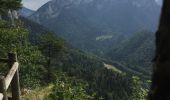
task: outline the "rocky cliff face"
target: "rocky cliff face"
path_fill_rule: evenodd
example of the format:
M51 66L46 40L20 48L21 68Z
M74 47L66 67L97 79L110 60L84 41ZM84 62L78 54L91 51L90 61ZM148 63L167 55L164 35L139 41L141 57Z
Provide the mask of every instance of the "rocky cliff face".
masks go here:
M126 20L128 19L125 14L130 14L132 15L128 17L133 17L132 14L135 16L141 14L140 16L142 17L149 16L150 18L149 20L153 22L152 20L156 21L155 20L155 17L157 17L159 11L158 11L160 7L157 4L155 0L54 0L50 1L44 5L36 12L31 16L31 19L41 24L52 19L57 19L59 15L64 14L62 13L67 13L68 9L72 11L76 9L79 9L84 11L85 9L87 10L86 14L90 14L88 15L91 16L91 13L89 12L96 13L98 16L98 13L104 14L105 16L109 16L110 13L113 13L115 17L116 16L121 18L122 17ZM125 16L120 16L120 13L124 13ZM96 10L100 10L100 12L99 12ZM140 20L140 17L137 19ZM147 21L145 20L144 20L145 22ZM120 10L125 10L123 11ZM110 17L112 17L111 15ZM82 8L83 7L85 8ZM108 12L109 11L111 12ZM108 13L105 13L106 12ZM140 22L139 23L140 25Z
M87 4L93 1L94 0L54 0L50 1L44 5L36 12L35 12L33 16L31 16L31 19L35 20L36 22L41 23L41 20L47 20L49 19L58 17L63 10L65 9L69 9L73 7L75 7L82 4Z

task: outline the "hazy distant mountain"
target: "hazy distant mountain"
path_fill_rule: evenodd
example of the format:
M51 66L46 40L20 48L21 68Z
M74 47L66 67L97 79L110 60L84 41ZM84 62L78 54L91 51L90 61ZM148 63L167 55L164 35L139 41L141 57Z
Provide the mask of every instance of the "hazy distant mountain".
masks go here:
M143 71L142 67L135 67L143 64L140 63L145 63L143 65L145 68L149 66L153 56L154 50L153 45L153 39L151 35L147 36L148 34L144 33L143 35L139 34L139 36L134 33L136 33L144 30L148 30L150 34L151 33L155 32L157 28L161 6L154 0L52 0L43 6L36 12L30 17L30 19L37 22L53 31L58 35L62 37L75 46L84 50L90 51L97 54L104 56L107 52L112 60L124 61L132 64L131 68L137 68L138 71ZM124 43L126 39L128 44ZM140 36L141 36L144 41L141 40ZM114 49L116 47L123 47L119 48ZM121 59L125 57L128 59ZM124 53L128 53L125 56ZM136 39L134 40L128 40L131 39Z
M81 48L85 49L89 49L93 51L94 47L99 46L95 44L97 43L96 38L102 36L103 36L114 33L132 34L138 31L145 30L155 31L157 26L158 19L160 10L160 6L154 1L156 0L52 0L43 6L30 17L33 20L43 25L51 30L55 32L60 36L63 37L75 46ZM109 38L104 41L110 40L109 41L113 38ZM108 42L108 44L112 44L113 45L112 43Z
M22 8L19 12L20 16L25 17L27 17L33 14L34 12L34 11L24 7L22 7Z

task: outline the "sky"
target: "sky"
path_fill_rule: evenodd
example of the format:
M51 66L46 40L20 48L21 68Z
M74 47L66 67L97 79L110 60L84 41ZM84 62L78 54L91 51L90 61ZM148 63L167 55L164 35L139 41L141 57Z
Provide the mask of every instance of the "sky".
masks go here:
M48 2L49 1L51 0L22 0L22 2L24 6L24 7L34 10L36 10L44 4ZM157 1L160 5L162 0L154 0Z
M162 0L155 0L157 3L161 5L162 4Z
M22 0L22 2L23 6L32 10L36 10L44 4L48 2L49 1L51 0Z

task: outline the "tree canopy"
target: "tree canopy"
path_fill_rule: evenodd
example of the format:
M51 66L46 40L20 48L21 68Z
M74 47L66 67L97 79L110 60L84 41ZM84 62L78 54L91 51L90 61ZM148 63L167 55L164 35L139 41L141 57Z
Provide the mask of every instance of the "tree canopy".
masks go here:
M3 10L11 9L15 10L19 9L22 5L21 2L23 0L0 0L0 9Z

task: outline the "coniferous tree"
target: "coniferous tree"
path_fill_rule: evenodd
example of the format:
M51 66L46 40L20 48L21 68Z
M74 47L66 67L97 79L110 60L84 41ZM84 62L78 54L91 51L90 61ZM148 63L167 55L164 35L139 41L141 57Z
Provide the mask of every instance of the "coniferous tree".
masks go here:
M47 33L49 34L42 35L40 41L40 47L46 57L47 65L46 63L47 69L47 78L50 82L52 80L53 74L53 70L52 65L53 61L51 61L57 57L59 52L63 49L63 44L51 33Z

